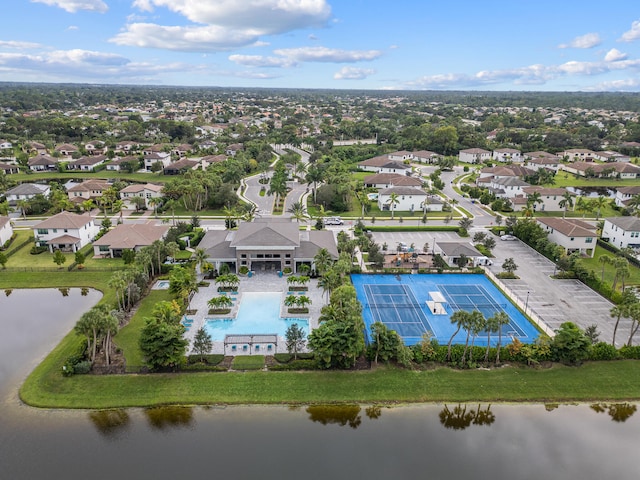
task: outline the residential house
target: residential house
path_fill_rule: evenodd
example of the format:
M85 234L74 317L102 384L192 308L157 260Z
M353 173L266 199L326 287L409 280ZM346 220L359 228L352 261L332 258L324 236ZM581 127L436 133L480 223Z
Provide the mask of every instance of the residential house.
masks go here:
M370 175L364 178L363 182L365 187L382 188L389 188L394 186L398 187L402 186L407 187L422 187L423 182L421 179L401 174L393 173L377 173L379 174Z
M13 144L9 141L2 139L4 140L0 140L0 150L12 150L13 148Z
M96 179L88 179L67 189L68 196L71 201L77 204L87 200L94 200L101 196L105 190L112 186L104 180Z
M411 152L407 151L398 151L391 153L387 154L388 159L394 161L398 161L403 162L406 160L413 160L415 155Z
M156 144L152 145L149 145L144 147L142 152L144 156L153 155L151 154L158 153L166 153L170 155L170 146L166 144Z
M358 167L363 170L378 173L398 173L408 175L411 173L411 166L399 161L390 160L387 155L382 155L359 162Z
M389 188L381 189L378 193L378 206L381 211L408 212L421 211L427 203L431 203L428 211L442 211L443 202L438 198L428 196L426 192L420 188L395 186ZM395 194L397 203L392 205L391 198ZM430 197L430 202L427 202L427 197Z
M69 162L66 166L67 170L94 171L99 166L104 164L107 159L106 155L99 155L97 156L83 156L76 160Z
M528 158L525 162L526 167L536 171L542 168L556 172L559 170L561 161L557 158L541 157L534 157L532 158Z
M18 165L1 162L0 163L0 174L6 174L6 175L19 173L19 167Z
M577 252L582 255L593 257L595 250L597 238L596 227L586 222L576 219L565 219L557 217L551 217L547 218L539 217L537 221L548 235L548 239L553 242L564 248L568 256L571 253Z
M153 171L153 166L158 163L162 166L162 170L163 169L169 166L171 162L171 157L170 153L166 152L153 152L155 153L144 154L144 169L148 171Z
M619 207L626 207L630 199L637 195L640 195L640 185L636 186L632 186L620 187L616 188L615 200L615 204Z
M532 152L527 152L523 154L524 159L527 160L535 158L546 158L559 161L561 159L556 155L552 154L545 151L536 151Z
M595 154L592 150L586 149L568 149L561 153L562 158L566 158L569 162L587 162L591 161L595 158Z
M151 245L153 242L164 239L170 227L165 225L141 224L119 224L93 243L94 253L95 256L107 256L111 258L121 257L124 250L129 250L138 251L143 247Z
M193 149L193 147L189 144L182 144L173 148L171 153L176 157L180 159L186 157Z
M140 147L140 144L136 142L130 141L122 141L124 142L119 142L116 144L115 151L117 153L123 152L124 153L130 153L136 150Z
M171 163L163 168L163 175L178 175L183 173L189 170L196 170L200 164L199 160L194 160L185 158L181 158L183 159Z
M9 241L13 235L13 227L11 223L10 218L6 216L0 216L0 247L7 245Z
M35 171L58 171L58 159L48 155L44 154L38 154L38 155L29 159L27 164L30 170Z
M225 151L226 155L233 157L236 155L238 151L240 151L244 150L244 146L240 143L235 143L237 144L232 144L227 147Z
M37 195L42 195L46 197L50 194L50 189L49 185L30 183L23 183L5 191L4 195L10 205L15 206L19 201L32 199Z
M437 163L444 156L435 152L423 150L419 151L413 152L413 161L421 163L425 163L430 164Z
M210 165L223 162L227 160L227 156L222 154L218 155L208 155L201 158L200 162L203 170L206 170Z
M576 163L563 165L560 168L565 171L572 174L585 177L608 178L633 179L640 177L640 167L630 163L621 163L617 162L609 163L575 162Z
M503 177L501 178L496 178L492 179L488 186L490 192L497 196L496 197L513 199L513 198L524 195L523 189L531 185L517 177Z
M459 266L460 257L466 257L471 265L475 267L479 264L479 259L485 256L470 243L456 242L434 242L433 249L434 254L440 255L445 262L451 267Z
M35 142L30 142L26 145L26 149L27 153L34 153L37 155L47 155L48 151L45 145L34 141Z
M479 148L470 148L470 149L459 150L459 161L466 163L477 164L481 164L491 159L492 152Z
M614 151L598 151L600 152L595 152L594 157L597 160L608 162L615 162L626 163L630 162L630 156Z
M86 215L82 215L66 212L61 212L43 221L36 224L33 228L36 245L42 247L46 246L52 254L54 250L58 249L64 252L76 252L92 241L99 232L99 227L94 223L94 219L90 216Z
M560 206L560 202L563 200L563 196L567 193L569 193L574 197L577 195L563 188L548 188L540 186L529 186L522 189L524 196L526 202L513 202L515 210L526 208L527 200L530 198L536 193L540 194L540 199L543 203L532 203L532 207L534 211L562 211L565 209ZM522 207L520 208L515 208L515 205Z
M523 162L523 157L521 151L511 148L501 148L493 150L492 156L493 160L504 162Z
M288 267L295 273L302 263L314 267L314 256L324 247L333 259L339 258L334 233L326 230L299 230L299 225L286 218L271 218L269 219L258 219L253 222L241 222L237 230L208 230L198 246L206 251L208 260L219 271L222 264L227 264L233 272L238 273L240 268L244 266L258 274L262 271L282 271Z
M162 198L163 196L162 192L163 186L149 183L145 184L133 184L123 188L120 192L120 197L125 203L126 208L136 208L132 201L133 197L139 197L145 199L145 208L153 208L153 206L150 202L152 198Z
M621 217L613 217L605 219L601 237L603 240L618 248L627 248L640 249L640 219L636 217L626 216Z
M74 154L77 154L79 151L78 147L72 144L65 143L60 145L56 146L54 150L59 156L63 160L71 160Z
M93 141L85 144L84 148L88 155L105 155L108 150L106 143L101 141Z
M106 164L106 170L111 171L123 171L123 164L130 162L136 162L137 164L141 163L139 157L133 156L126 156L122 157L116 157Z

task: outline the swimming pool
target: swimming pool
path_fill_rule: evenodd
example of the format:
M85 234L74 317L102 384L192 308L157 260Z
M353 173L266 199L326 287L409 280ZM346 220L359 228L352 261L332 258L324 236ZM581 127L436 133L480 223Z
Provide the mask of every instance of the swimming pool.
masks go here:
M214 341L224 341L225 335L236 334L276 334L284 338L287 329L295 322L308 336L309 330L309 320L302 318L280 318L280 309L283 297L281 292L247 292L242 294L237 318L205 319L204 328Z
M152 288L153 289L168 289L170 285L170 284L169 280L158 280Z
M502 328L502 345L510 343L512 337L516 337L523 343L531 343L540 335L537 330L488 278L479 274L446 274L378 275L355 274L350 277L356 289L358 299L363 306L363 316L368 334L372 323L380 321L399 334L407 345L413 345L421 341L423 333L430 331L440 344L447 344L457 327L449 319L456 310L480 310L486 318L499 311L504 311L509 317L510 323ZM453 339L453 344L464 344L467 336L466 331L462 329ZM475 345L487 346L487 333L480 333L475 340ZM491 344L496 345L498 341L498 333L491 333ZM439 299L441 303L434 305L434 298Z

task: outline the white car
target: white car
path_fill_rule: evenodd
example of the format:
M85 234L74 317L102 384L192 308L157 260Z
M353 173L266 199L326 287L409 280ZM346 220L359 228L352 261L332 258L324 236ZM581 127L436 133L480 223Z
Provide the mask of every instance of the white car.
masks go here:
M342 225L345 223L344 222L341 218L337 217L325 217L323 221L324 225Z
M513 235L506 234L504 235L503 235L499 238L503 241L513 241L517 240L517 237Z

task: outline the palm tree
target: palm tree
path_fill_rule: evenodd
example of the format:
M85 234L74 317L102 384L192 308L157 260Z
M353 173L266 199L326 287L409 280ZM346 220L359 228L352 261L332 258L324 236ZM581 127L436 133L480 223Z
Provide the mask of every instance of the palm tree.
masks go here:
M602 265L601 274L601 282L605 281L604 280L605 266L612 263L612 259L609 255L605 254L604 254L599 257L598 262Z
M487 347L485 352L484 361L486 363L488 362L490 349L491 333L498 331L500 327L497 319L495 315L486 319L485 327L487 334Z
M196 248L195 253L194 251L193 257L196 263L200 270L200 273L202 273L204 269L204 265L207 261L207 254L205 250L201 248Z
M313 164L308 167L305 178L307 185L312 185L313 199L315 205L316 203L316 199L317 185L324 180L324 172L322 168L317 164Z
M560 200L558 204L562 209L563 207L563 219L566 217L566 213L569 208L573 207L573 196L570 192L566 191L562 196L562 200Z
M450 320L451 323L456 325L456 329L450 338L448 343L447 354L447 361L451 361L451 352L452 344L454 337L458 334L462 327L468 323L470 312L462 310L458 310L451 315Z
M297 305L301 308L307 308L312 302L310 298L307 296L304 295L297 297Z
M616 290L617 283L620 277L621 270L628 269L628 259L621 257L616 257L613 261L613 265L615 269L615 273L612 285L612 290Z
M577 198L575 206L575 210L576 210L583 213L582 217L584 218L587 212L593 211L592 210L592 202L586 198L582 196L581 196Z
M621 317L626 317L628 313L628 305L617 305L612 307L610 311L610 315L612 318L616 318L616 322L614 326L612 341L612 344L615 348L615 340L617 331Z
M300 202L298 201L293 203L287 211L289 213L295 218L298 223L302 220L306 221L308 217L305 206Z
M158 219L157 208L162 202L162 198L160 197L153 197L148 200L149 205L153 207L154 217Z
M496 313L493 317L494 317L498 326L498 340L496 354L496 366L500 361L500 354L502 335L502 327L509 324L510 320L508 316L505 312L501 311Z
M640 194L636 194L632 198L628 200L627 205L630 209L636 216L640 215Z
M596 219L598 220L601 214L601 209L608 204L608 200L606 197L602 196L597 196L599 197L593 199L592 202L593 207L596 209Z
M230 308L233 304L233 300L229 297L225 295L221 295L216 297L211 298L207 303L210 308L215 309L221 309Z
M535 191L531 194L528 195L527 200L527 204L531 203L532 206L535 211L535 205L538 204L542 204L543 202L542 196L541 196L540 192Z
M399 195L394 192L390 192L389 198L386 203L390 205L391 215L391 219L393 220L394 218L395 206L400 203L399 199Z
M288 295L284 300L284 305L287 307L292 307L297 305L297 303L298 297L295 295Z
M333 259L330 254L326 248L320 248L314 257L315 270L322 276L333 263Z

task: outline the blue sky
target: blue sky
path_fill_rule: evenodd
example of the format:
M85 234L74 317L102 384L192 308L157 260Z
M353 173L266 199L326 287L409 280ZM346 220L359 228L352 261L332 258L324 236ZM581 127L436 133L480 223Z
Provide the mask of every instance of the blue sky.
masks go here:
M0 81L55 82L245 87L430 90L640 91L640 8L637 0L585 1L539 0L460 0L456 2L422 0L3 0L2 28L0 32Z

